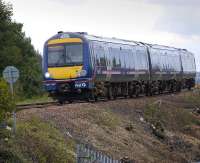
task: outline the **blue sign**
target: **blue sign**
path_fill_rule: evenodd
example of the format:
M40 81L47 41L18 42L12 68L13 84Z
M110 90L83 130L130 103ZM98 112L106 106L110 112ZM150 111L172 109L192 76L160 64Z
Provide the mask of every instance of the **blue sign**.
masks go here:
M3 77L8 83L12 84L16 82L18 80L19 76L19 70L13 66L8 66L8 68L7 66L3 72Z

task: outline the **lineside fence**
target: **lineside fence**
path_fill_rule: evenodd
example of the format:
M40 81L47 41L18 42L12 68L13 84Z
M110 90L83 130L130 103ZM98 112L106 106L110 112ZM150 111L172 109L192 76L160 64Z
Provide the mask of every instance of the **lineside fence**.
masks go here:
M77 144L77 162L75 163L122 163L122 161L116 160L106 155L101 152L96 151L95 149L90 146L82 144Z

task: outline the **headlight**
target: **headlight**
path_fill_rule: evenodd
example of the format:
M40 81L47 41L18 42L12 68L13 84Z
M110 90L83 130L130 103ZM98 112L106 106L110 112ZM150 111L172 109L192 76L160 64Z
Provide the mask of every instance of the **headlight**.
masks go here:
M85 70L81 70L80 75L81 76L86 76L87 75L87 71Z
M82 70L77 73L78 77L82 77L87 75L87 71L86 70Z
M49 78L50 77L50 73L48 72L46 72L45 75L46 78Z

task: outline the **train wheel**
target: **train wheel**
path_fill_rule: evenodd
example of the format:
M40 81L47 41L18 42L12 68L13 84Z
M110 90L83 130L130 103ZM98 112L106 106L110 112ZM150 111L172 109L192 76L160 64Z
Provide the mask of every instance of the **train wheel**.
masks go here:
M188 86L187 87L188 90L191 90L193 83L192 85L192 80L190 78L187 83Z
M148 84L146 84L145 87L145 96L148 96Z
M113 95L113 100L116 100L117 98L117 96L115 95Z
M94 97L95 102L98 102L99 101L99 97L97 96Z
M61 106L62 105L66 102L62 100L58 100L58 102Z
M177 82L173 80L171 83L171 91L172 93L176 92L176 90Z
M135 92L135 96L138 97L140 93L140 86L138 85L136 85Z
M117 97L117 87L115 86L112 87L112 93L114 101Z
M153 91L152 92L153 89L151 84L150 83L148 90L148 96L152 96L154 94L152 93Z
M90 90L89 92L88 90L87 97L87 101L90 102L94 102L95 100L94 90Z
M73 101L74 100L70 99L68 101L69 104L73 103Z
M176 85L176 92L180 92L181 90L181 82L177 82Z
M58 102L61 106L62 105L65 103L66 99L67 98L63 96L65 95L57 97Z
M112 89L113 91L112 87L108 87L108 95L107 96L109 100L112 100L113 98L113 94Z
M127 83L123 85L121 89L124 91L122 91L123 93L124 98L128 98L129 92L129 88L128 83Z
M129 94L130 99L131 98L133 98L133 93L131 91Z

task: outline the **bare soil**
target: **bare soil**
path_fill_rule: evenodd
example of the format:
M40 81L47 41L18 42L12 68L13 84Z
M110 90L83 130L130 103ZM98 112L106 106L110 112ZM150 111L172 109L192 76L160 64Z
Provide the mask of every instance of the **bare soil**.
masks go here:
M190 91L177 94L157 96L153 97L144 97L129 99L120 99L113 101L90 103L80 103L68 104L61 106L52 106L45 108L34 108L18 112L17 119L21 121L26 120L33 116L39 117L43 120L51 123L61 130L63 134L74 139L91 145L98 150L103 152L111 156L116 159L120 159L125 156L136 162L188 162L200 160L200 115L195 111L199 106L199 102L195 103L188 97L200 97L198 93ZM151 114L146 114L148 107L146 106L153 106L155 105L158 109L159 114L155 113L156 116L151 116ZM162 128L162 131L156 128L154 131L155 124L161 124ZM159 136L159 131L160 131L163 136Z

